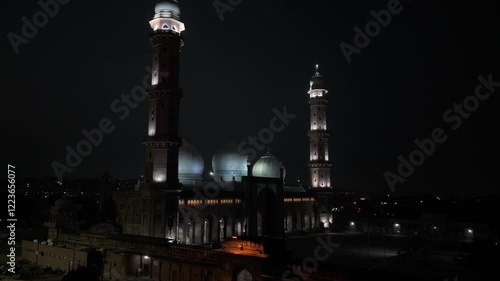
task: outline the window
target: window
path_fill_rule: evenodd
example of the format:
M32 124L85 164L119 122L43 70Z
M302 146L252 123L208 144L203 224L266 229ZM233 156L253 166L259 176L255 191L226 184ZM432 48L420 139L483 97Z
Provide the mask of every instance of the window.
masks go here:
M162 29L169 29L168 25L166 23L162 25Z
M174 25L173 24L172 29L173 31L177 32L178 30L176 26Z

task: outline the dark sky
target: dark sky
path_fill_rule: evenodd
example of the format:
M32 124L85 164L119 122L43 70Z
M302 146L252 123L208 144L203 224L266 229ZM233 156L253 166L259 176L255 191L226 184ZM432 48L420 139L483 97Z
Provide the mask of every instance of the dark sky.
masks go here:
M181 57L181 84L185 94L181 102L181 135L197 147L205 158L205 170L209 172L212 154L232 137L237 143L265 128L273 116L272 109L287 106L289 112L298 115L270 144L271 152L279 157L287 167L288 181L307 180L308 140L307 136L309 112L306 93L317 62L327 80L330 93L328 120L332 135L330 142L334 186L339 189L390 192L383 175L386 170L396 172L400 154L406 157L415 149L414 139L430 138L433 128L442 127L449 137L405 182L396 184L397 193L431 192L461 194L498 192L498 149L498 89L454 132L442 118L444 111L474 94L479 74L486 77L491 73L494 81L500 81L499 60L499 11L497 1L400 1L404 11L393 16L391 21L348 65L339 46L342 41L353 45L354 27L363 28L372 18L369 11L386 9L389 1L263 0L245 0L221 21L210 0L180 0L183 21L186 25L185 42ZM110 103L140 84L152 59L148 22L154 14L155 0L131 1L70 1L26 44L19 45L19 53L15 54L7 36L8 32L21 33L23 15L31 19L40 8L36 1L9 0L3 3L4 35L2 42L3 88L7 111L6 130L3 135L6 160L17 165L18 176L53 176L52 161L64 162L66 145L75 146L83 137L81 130L95 129L102 118L111 118L117 128L67 177L95 177L107 169L117 178L136 178L143 172L143 150L141 142L146 133L148 102L144 101L122 122L110 108Z

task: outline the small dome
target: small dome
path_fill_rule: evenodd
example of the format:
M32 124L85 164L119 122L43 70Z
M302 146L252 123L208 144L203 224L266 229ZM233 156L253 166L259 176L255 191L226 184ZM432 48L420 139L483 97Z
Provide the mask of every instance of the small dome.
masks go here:
M58 199L57 199L54 204L55 207L64 208L73 208L75 204L73 200L65 197L62 198Z
M324 77L318 72L319 65L316 65L316 71L315 75L311 78L310 83L311 90L320 89L326 89L326 85Z
M179 19L179 18L181 14L180 7L177 1L175 0L163 0L165 1L160 1L156 4L155 9L155 14L156 12L155 18L159 17L162 18L174 18Z
M198 151L194 146L190 144L185 140L183 140L183 145L179 149L179 153L178 174L179 180L201 180L204 169L204 163L202 155Z
M257 177L276 178L280 178L280 168L282 165L281 161L275 156L268 152L264 155L258 160L257 160L253 166L252 173L253 176ZM286 170L283 165L283 177L287 176L286 175Z
M215 180L220 181L228 181L232 181L234 176L236 181L241 181L241 176L247 176L247 160L248 156L243 154L238 151L238 146L233 143L229 143L224 146L215 153L212 159L212 166Z

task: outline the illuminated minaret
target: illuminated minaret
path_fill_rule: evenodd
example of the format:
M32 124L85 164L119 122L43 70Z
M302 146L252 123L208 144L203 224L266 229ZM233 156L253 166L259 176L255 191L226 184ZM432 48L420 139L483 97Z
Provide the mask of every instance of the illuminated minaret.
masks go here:
M310 157L309 161L310 179L310 188L331 188L330 172L331 164L329 160L328 138L330 134L327 129L327 115L328 92L325 88L325 82L323 77L318 71L318 65L316 65L316 72L310 82L310 88L308 92L309 96L310 112L310 130L308 134L310 141Z
M156 3L154 17L150 22L152 33L150 38L153 48L152 79L152 88L148 93L150 104L148 127L148 135L145 140L145 156L146 160L145 175L146 183L144 187L150 189L179 190L178 169L178 162L179 146L183 145L179 134L179 103L183 94L179 84L179 66L180 50L183 45L182 33L185 29L184 23L180 22L180 8L176 0L166 0Z

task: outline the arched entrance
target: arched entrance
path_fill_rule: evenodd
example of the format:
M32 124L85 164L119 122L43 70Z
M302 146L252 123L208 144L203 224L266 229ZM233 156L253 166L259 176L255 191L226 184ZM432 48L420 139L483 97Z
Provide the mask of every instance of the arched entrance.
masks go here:
M245 269L241 271L237 276L237 281L252 281L253 279L252 280L252 275Z
M257 201L258 202L257 225L259 235L275 235L277 231L276 228L277 228L276 211L276 195L274 191L270 188L266 187L259 193ZM280 220L279 223L283 223Z

